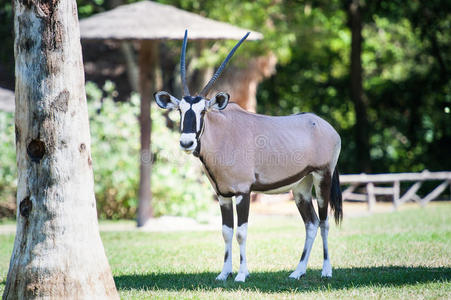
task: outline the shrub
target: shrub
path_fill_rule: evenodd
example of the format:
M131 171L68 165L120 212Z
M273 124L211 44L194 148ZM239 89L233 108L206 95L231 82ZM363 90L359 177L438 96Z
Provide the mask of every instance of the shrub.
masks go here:
M9 113L0 111L0 218L11 217L15 211L15 197L17 185L17 174L15 140L14 117L13 113Z
M88 82L86 86L91 135L91 146L95 185L94 185L99 218L108 219L135 218L138 200L140 149L140 134L138 121L139 109L139 95L133 95L130 102L124 103L116 103L111 99L115 92L113 83L107 82L101 91L95 84ZM197 217L199 213L207 210L212 199L212 190L206 178L202 173L200 163L194 157L182 154L178 147L178 134L167 128L161 110L153 105L152 110L152 156L153 160L152 175L152 201L155 216L170 215ZM0 112L0 219L6 210L10 217L14 217L15 197L17 185L17 173L14 134L14 117L12 113ZM169 116L174 119L179 115L175 112ZM144 154L142 159L148 159Z
M112 99L114 92L114 85L108 81L103 88L107 96L101 100L102 91L91 82L86 85L87 90L92 142L92 152L95 182L95 190L99 215L103 218L134 218L138 202L139 164L140 159L149 159L148 155L140 155L140 134L138 121L139 109L139 95L133 95L130 102L124 103L114 103ZM156 216L165 215L173 215L195 217L201 212L206 210L212 198L211 189L207 180L202 174L199 162L195 158L182 154L178 147L178 134L168 129L160 109L153 105L152 110L152 157L153 161L152 174L152 202ZM179 115L175 113L169 116L173 118Z

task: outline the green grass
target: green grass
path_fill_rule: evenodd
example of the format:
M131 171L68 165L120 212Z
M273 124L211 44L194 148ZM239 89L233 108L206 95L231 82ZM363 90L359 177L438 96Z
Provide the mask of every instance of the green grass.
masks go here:
M129 232L103 232L102 237L118 290L122 299L147 299L152 298L173 299L188 298L219 299L242 298L246 299L325 298L389 298L417 299L422 298L451 298L451 204L434 204L423 209L415 208L398 212L344 220L342 227L331 226L329 237L329 246L333 269L333 279L321 279L322 254L320 234L315 241L306 276L297 281L287 279L288 275L296 266L301 254L305 235L301 219L291 217L253 217L251 210L250 228L248 236L248 265L252 276L243 284L235 283L231 277L225 284L213 280L221 270L223 257L223 242L219 227L217 232L161 233ZM0 293L2 293L13 243L13 235L0 235ZM238 270L239 256L237 244L234 240L234 272Z

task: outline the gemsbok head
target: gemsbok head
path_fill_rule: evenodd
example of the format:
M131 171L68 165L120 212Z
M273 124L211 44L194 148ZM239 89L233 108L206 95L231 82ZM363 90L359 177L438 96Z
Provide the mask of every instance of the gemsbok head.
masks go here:
M187 39L186 30L181 53L181 78L184 96L179 99L162 90L154 94L157 104L164 109L178 110L180 114L180 148L186 152L194 155L201 160L206 174L218 196L222 219L222 232L225 243L224 265L221 273L217 276L216 280L225 280L232 274L232 243L234 227L233 198L235 198L237 217L237 240L240 247L240 268L234 280L244 282L249 274L245 250L251 192L272 193L282 193L292 190L297 207L305 224L306 236L304 248L297 269L288 277L298 279L305 274L311 249L319 226L321 230L324 257L322 273L322 277L331 277L332 273L327 240L329 227L328 216L329 205L334 212L335 222L340 222L342 215L342 202L338 172L336 168L342 142L338 134L329 123L312 113L303 113L295 115L276 117L250 113L242 109L236 104L229 101L230 95L222 91L208 100L206 96L237 49L250 33L248 33L236 44L206 86L196 96L192 96L187 85L186 76L185 58ZM314 184L318 207L318 216L314 208L312 198L312 188Z

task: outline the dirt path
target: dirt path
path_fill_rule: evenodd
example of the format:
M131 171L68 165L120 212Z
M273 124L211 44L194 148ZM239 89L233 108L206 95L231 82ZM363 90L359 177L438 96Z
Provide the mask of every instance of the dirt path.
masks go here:
M154 232L168 232L191 231L218 231L221 227L221 220L220 216L212 216L207 219L205 223L200 223L193 219L184 217L164 216L163 217L152 219L143 227L137 228L135 222L131 221L110 221L100 222L100 231L105 232L131 231ZM290 217L299 215L298 211L293 200L288 200L288 196L283 196L269 197L263 196L260 201L251 203L250 213L255 216L272 216L285 216ZM356 203L344 202L343 208L344 214L344 218L352 218L369 216L370 214L365 203ZM377 202L372 213L385 213L393 211L393 206L391 203ZM16 227L14 223L0 225L0 234L11 234L15 233ZM409 209L419 207L417 203L408 203L402 205L399 210ZM435 205L433 203L428 205Z

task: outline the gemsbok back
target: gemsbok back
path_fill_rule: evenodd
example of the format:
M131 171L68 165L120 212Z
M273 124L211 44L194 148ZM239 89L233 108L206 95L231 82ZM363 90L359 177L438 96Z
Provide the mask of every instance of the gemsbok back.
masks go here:
M225 280L232 274L232 245L234 226L233 205L232 198L235 197L237 216L237 232L236 236L240 249L240 269L234 281L244 282L249 275L246 257L246 244L250 198L250 192L280 193L292 190L297 207L305 224L306 236L304 248L297 269L288 277L298 279L305 274L310 253L319 226L321 230L324 258L322 272L322 277L332 277L332 271L328 248L328 209L330 205L337 223L342 220L342 201L338 173L336 166L340 151L341 143L339 135L329 123L312 113L303 113L295 115L276 117L250 113L242 109L236 104L229 101L230 96L226 93L220 92L210 99L206 98L209 91L236 50L247 37L249 32L236 44L212 78L198 95L191 96L186 81L185 55L187 40L186 30L181 53L181 78L184 94L180 100L164 91L156 92L154 96L158 105L164 109L171 109L180 111L180 145L182 150L199 158L218 197L222 218L222 232L225 243L225 252L223 270L215 279ZM319 219L316 213L312 201L312 185L316 191Z

